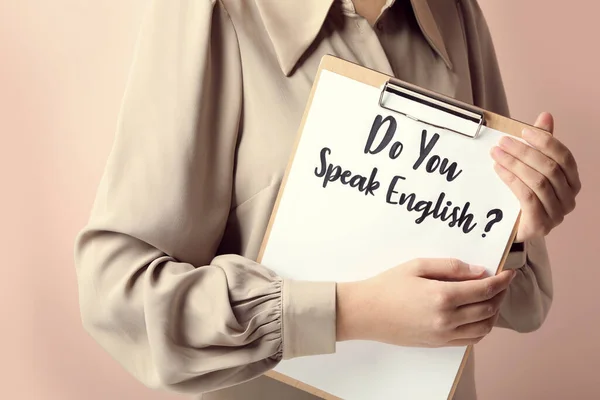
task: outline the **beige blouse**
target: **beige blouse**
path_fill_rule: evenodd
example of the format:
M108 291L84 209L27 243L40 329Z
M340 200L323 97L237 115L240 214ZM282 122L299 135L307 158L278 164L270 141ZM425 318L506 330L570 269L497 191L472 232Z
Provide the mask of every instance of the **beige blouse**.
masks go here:
M76 240L76 260L82 318L86 331L131 374L149 387L188 393L210 399L315 399L310 395L261 375L283 359L335 352L335 283L286 281L255 261L321 56L332 54L508 116L508 109L494 50L484 18L475 0L389 0L374 28L355 12L351 0L152 0L142 26L120 114L115 141L88 222ZM538 329L547 315L552 296L551 272L543 239L525 244L525 251L511 252L507 267L519 269L502 309L498 325L523 332ZM470 360L454 398L461 400L474 400L473 364Z

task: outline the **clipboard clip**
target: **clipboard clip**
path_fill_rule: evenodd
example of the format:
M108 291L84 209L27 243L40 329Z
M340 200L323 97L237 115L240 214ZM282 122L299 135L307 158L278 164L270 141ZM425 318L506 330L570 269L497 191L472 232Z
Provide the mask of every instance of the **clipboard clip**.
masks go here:
M403 115L408 118L428 125L436 128L445 130L475 139L480 135L482 127L485 125L485 117L483 111L474 107L472 108L464 104L453 103L451 99L443 98L440 94L439 98L432 93L423 91L416 87L390 79L383 85L379 100L379 106L383 108ZM441 126L426 120L424 116L416 115L419 109L423 111L423 107L414 108L414 103L419 103L439 111L449 114L453 126ZM407 100L412 103L413 107L408 107L408 102L406 108L412 108L412 111L401 110L397 107L394 108L386 104L386 94L392 94L400 97L405 101Z

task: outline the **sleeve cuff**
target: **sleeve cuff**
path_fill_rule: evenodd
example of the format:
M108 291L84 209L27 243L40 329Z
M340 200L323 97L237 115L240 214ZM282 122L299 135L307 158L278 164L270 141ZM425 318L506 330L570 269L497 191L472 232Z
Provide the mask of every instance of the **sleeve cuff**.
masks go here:
M289 359L304 356L334 353L336 348L336 282L315 282L284 280L282 293L283 299L283 359Z

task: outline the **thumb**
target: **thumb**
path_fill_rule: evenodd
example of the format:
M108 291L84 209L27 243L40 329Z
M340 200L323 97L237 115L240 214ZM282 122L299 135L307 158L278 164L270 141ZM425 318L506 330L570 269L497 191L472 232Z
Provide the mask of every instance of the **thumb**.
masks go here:
M537 118L535 123L534 126L541 129L545 130L551 133L553 133L554 129L554 120L552 114L551 114L547 112L542 112Z
M486 271L484 267L471 265L457 259L449 259L439 258L437 259L424 259L416 260L414 273L418 276L429 279L449 281L459 281L477 279L482 277Z

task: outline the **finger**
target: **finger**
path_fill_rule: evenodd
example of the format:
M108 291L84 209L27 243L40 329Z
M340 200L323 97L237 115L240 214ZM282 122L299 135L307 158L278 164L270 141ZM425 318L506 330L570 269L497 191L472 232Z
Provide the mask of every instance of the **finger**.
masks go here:
M522 181L514 174L499 164L495 164L494 167L499 176L507 185L520 202L521 209L527 214L532 216L533 220L537 222L540 226L535 228L539 228L546 233L550 231L554 226L552 219L534 191Z
M451 318L456 327L463 325L485 320L496 315L506 295L507 290L503 290L495 296L489 300L478 303L464 305L457 308Z
M462 325L456 328L452 334L454 338L453 340L468 339L478 339L483 337L490 333L494 326L497 320L497 314L493 316L484 320L468 324Z
M534 126L545 130L551 133L553 133L554 129L554 120L553 115L547 112L543 112L538 115L538 116L534 125Z
M486 270L482 267L478 266L470 265L458 259L438 258L434 258L432 259L418 259L413 261L413 273L417 276L430 279L449 281L460 281L472 279L477 279L483 276Z
M458 339L452 340L448 342L443 346L446 347L462 347L476 344L480 342L485 336L482 336L477 338L463 339Z
M561 222L564 216L562 206L550 181L545 176L510 154L498 147L492 149L492 156L497 163L513 174L529 188L533 191L543 206L548 216L557 224Z
M549 181L562 207L562 215L566 214L572 211L575 207L575 195L567 180L563 170L558 163L538 150L508 136L505 136L500 140L499 145L504 151L539 173Z
M496 275L477 280L458 282L447 282L446 294L449 299L449 303L457 307L465 305L483 302L491 299L507 288L516 274L515 270L505 270Z
M562 169L569 184L575 193L579 192L581 188L581 183L579 178L578 167L575 158L569 149L557 139L550 134L537 130L525 128L522 133L522 138L531 145L556 162Z

